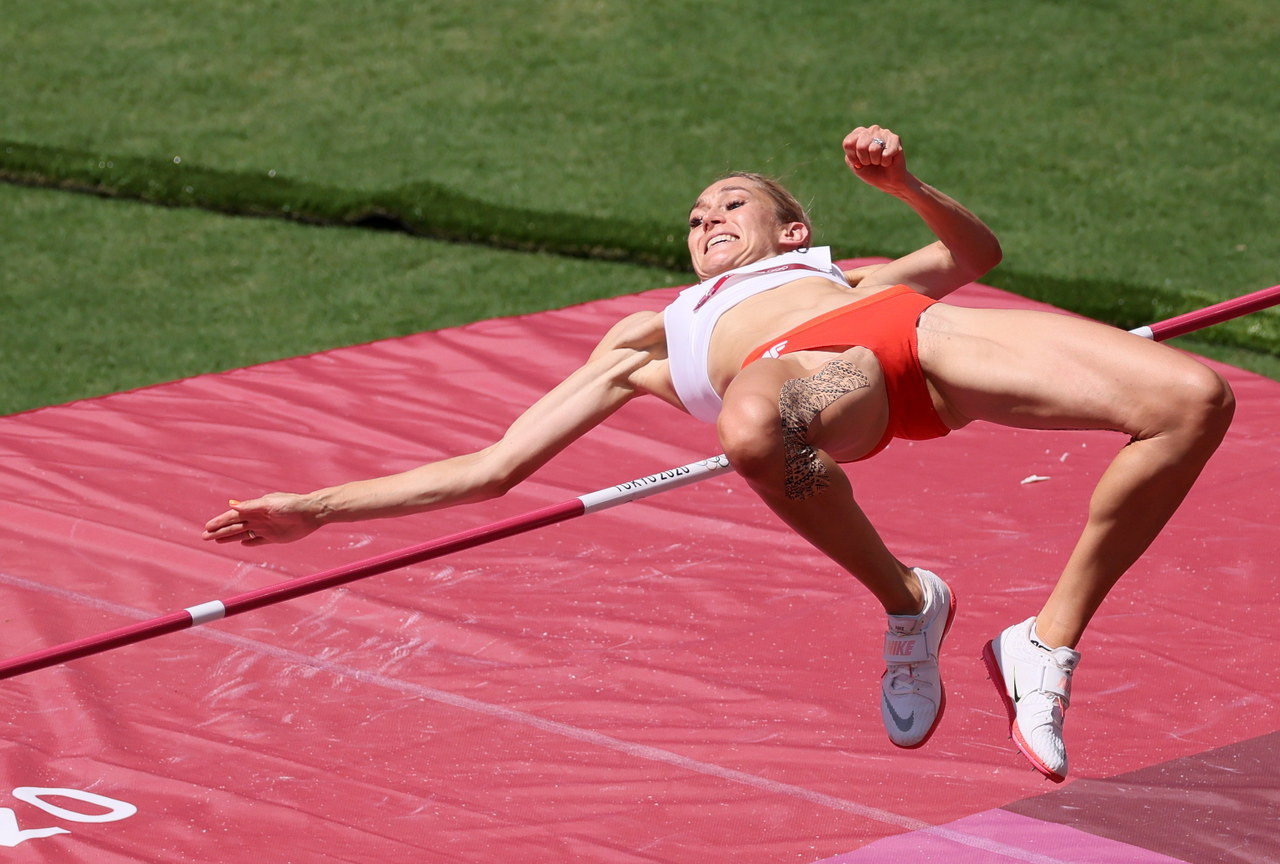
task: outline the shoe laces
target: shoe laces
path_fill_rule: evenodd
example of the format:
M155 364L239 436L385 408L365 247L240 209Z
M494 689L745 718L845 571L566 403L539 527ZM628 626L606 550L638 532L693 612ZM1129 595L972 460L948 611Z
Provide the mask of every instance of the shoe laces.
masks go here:
M916 668L918 664L910 663L888 663L884 676L887 682L887 689L892 693L898 695L919 692L928 682L916 675Z
M904 694L918 692L924 687L933 685L917 674L918 667L928 663L927 652L925 657L905 658L885 656L886 669L884 675L888 691L894 694ZM891 623L888 638L914 637L921 640L926 640L925 623L922 616L908 622Z

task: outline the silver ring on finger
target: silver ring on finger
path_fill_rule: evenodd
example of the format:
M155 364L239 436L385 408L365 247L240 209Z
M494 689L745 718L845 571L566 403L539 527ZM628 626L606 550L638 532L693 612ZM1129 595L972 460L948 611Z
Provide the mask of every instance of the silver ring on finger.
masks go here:
M883 150L886 146L886 143L884 139L878 137L874 137L870 140L872 144L878 144Z

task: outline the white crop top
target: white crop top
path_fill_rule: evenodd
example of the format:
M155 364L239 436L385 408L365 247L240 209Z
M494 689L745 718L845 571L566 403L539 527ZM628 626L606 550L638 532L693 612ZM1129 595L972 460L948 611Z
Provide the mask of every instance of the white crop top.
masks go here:
M712 334L720 316L747 298L800 279L818 276L844 286L848 284L839 268L832 263L830 247L816 247L785 253L728 271L684 290L663 312L671 378L679 398L691 415L708 422L715 422L722 404L721 398L712 385L708 372L709 351Z

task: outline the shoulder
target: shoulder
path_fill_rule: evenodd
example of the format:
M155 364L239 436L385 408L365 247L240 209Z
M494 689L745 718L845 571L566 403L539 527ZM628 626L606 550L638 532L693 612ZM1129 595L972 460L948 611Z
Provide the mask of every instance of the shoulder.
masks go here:
M663 312L646 311L632 314L618 321L598 344L589 363L600 367L619 384L637 394L646 393L654 395L678 408L683 408L671 382Z
M600 341L597 350L631 349L641 351L653 351L656 347L665 346L665 333L663 312L641 311L627 316L615 323Z

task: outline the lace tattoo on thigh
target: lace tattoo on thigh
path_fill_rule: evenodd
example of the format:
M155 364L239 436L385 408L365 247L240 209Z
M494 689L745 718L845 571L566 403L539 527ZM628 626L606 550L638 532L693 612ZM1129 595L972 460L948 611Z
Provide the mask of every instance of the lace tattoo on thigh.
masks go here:
M827 468L808 439L810 425L820 412L844 395L869 386L868 376L847 360L837 359L830 361L811 377L789 380L782 386L779 401L785 463L785 495L792 500L804 500L812 497L828 486Z

